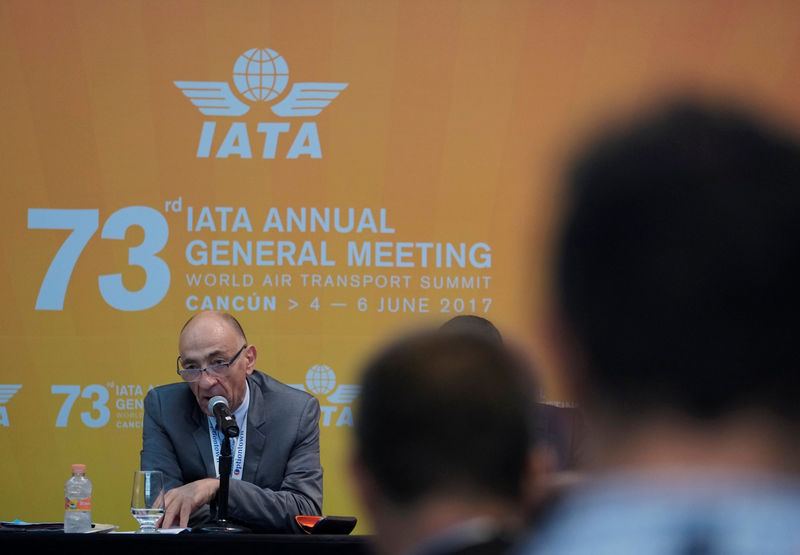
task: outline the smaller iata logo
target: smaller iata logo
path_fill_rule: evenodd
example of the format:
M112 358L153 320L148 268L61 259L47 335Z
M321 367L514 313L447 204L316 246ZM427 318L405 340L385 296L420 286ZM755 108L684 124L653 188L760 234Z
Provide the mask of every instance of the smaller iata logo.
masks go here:
M272 102L283 94L289 83L289 67L283 56L269 48L259 49L253 48L242 54L234 63L232 81L237 90L248 103ZM263 134L263 148L260 153L260 158L271 159L276 157L278 145L288 138L293 139L285 158L297 158L301 156L321 159L322 153L316 122L305 122L293 128L291 121L258 122L254 130L256 134ZM349 83L313 82L295 82L285 96L270 107L273 114L281 118L313 117L317 115L347 87ZM245 115L252 108L236 96L228 82L204 81L174 81L175 85L188 97L204 116L235 117ZM254 156L250 135L251 130L244 121L235 121L230 124L222 140L216 147L215 158L226 158L233 156L250 159ZM204 121L198 144L197 158L209 158L214 151L217 121Z
M333 416L335 420L335 426L353 426L352 404L360 392L361 386L353 384L336 384L336 374L329 366L321 364L312 366L307 372L305 386L301 384L290 384L293 388L309 392L319 397L325 396L329 404L321 404L320 408L322 413L322 425L327 427L332 424Z
M10 425L5 405L16 393L22 386L21 384L0 384L0 427L9 427Z

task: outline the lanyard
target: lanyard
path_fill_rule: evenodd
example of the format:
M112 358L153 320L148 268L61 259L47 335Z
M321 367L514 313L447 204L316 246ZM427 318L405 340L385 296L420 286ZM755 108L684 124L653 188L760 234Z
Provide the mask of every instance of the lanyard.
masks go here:
M235 447L232 449L233 453L233 462L231 472L231 478L241 480L246 444L246 432L247 424L246 417L240 426L240 433L236 440ZM216 427L216 420L209 417L208 420L209 426L209 430L214 457L215 474L219 478L219 469L218 467L221 450L221 445L218 433ZM233 438L224 438L228 440Z

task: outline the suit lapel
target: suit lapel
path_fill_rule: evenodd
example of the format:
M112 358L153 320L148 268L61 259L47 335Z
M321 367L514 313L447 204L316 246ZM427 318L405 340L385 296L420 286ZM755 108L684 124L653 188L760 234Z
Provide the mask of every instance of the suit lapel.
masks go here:
M199 410L197 410L193 419L195 425L192 436L200 455L205 471L206 477L215 477L216 473L210 441L207 416Z
M266 430L266 420L267 404L265 400L265 384L251 375L248 379L250 390L250 406L248 407L246 449L242 480L249 482L254 482L260 465L267 441Z

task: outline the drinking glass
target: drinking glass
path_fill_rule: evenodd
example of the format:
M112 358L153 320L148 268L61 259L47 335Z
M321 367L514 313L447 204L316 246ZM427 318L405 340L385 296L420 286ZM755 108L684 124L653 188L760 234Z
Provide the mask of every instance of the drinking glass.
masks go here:
M156 531L156 523L163 514L165 509L164 500L163 473L159 471L146 470L134 472L134 477L131 501L131 513L137 520L140 526L139 533L152 533Z

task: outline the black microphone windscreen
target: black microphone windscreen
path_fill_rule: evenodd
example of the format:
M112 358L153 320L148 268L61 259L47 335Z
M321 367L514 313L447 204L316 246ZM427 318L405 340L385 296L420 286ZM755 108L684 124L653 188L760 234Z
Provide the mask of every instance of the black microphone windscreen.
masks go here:
M229 406L226 398L222 396L215 396L210 399L207 407L209 413L214 413L214 407L219 404L221 404L227 408Z

